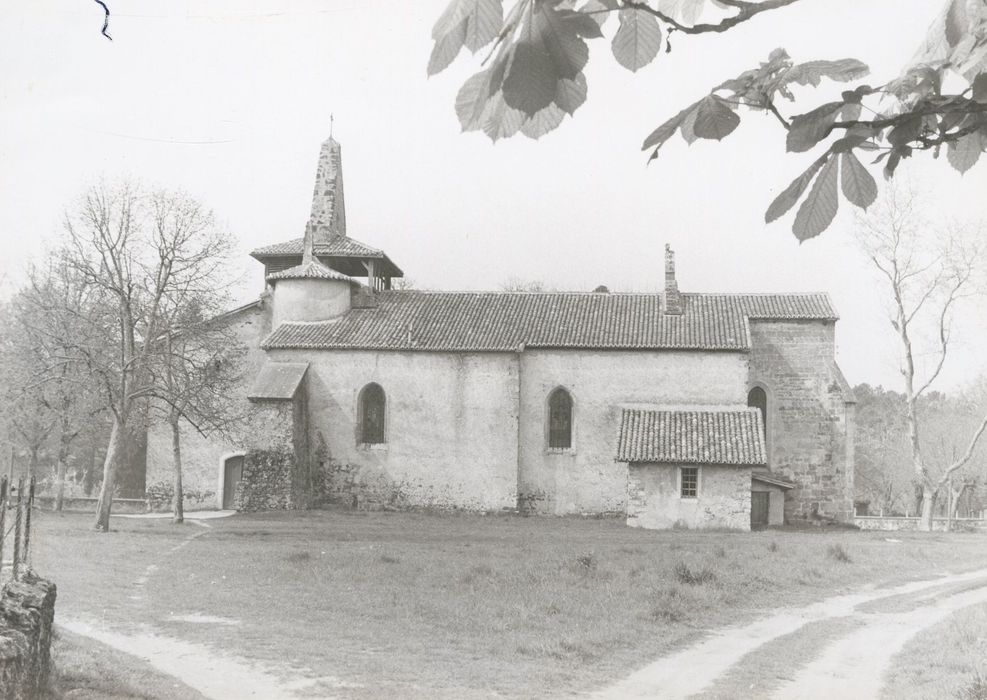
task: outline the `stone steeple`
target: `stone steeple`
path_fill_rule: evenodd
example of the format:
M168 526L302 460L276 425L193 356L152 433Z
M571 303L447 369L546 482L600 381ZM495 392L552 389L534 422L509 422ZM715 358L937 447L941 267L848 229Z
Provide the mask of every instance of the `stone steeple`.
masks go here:
M331 136L322 144L317 169L310 219L308 223L314 242L325 243L333 239L346 236L345 210L340 144Z

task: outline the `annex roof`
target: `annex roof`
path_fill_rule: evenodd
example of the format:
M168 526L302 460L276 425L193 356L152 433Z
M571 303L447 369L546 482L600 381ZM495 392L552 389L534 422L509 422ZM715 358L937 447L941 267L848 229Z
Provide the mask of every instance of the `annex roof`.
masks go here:
M661 410L643 409L623 409L617 449L616 461L641 463L706 464L729 465L766 465L766 453L760 412L755 408L731 409Z
M334 267L342 266L344 267L356 265L349 274L360 275L358 259L380 260L382 265L381 274L392 277L404 276L402 270L391 261L382 250L374 248L356 240L345 236L337 236L330 238L317 238L314 242L314 253L317 258L329 259ZM262 262L267 262L273 259L296 258L300 261L303 253L304 238L298 238L255 249L249 255ZM357 259L351 262L346 259Z
M270 282L273 281L293 279L318 279L352 281L350 277L344 275L329 268L316 260L311 260L307 263L305 263L268 275L265 279Z
M268 362L262 367L248 393L248 398L252 400L292 400L308 368L308 363L274 362Z
M745 350L750 347L749 318L836 320L836 315L826 294L748 295L683 294L683 314L675 315L662 313L660 294L455 292L432 292L404 290L378 292L376 308L352 309L339 320L315 323L283 323L264 340L264 348L465 351L516 351L522 348Z
M770 472L753 471L751 475L753 480L768 484L777 486L783 489L788 490L793 489L796 485L796 484L784 478Z

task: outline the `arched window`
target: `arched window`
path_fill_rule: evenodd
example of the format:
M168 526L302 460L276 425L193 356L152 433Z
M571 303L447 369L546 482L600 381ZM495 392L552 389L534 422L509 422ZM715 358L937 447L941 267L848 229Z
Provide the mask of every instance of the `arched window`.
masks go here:
M763 388L756 386L749 391L747 401L747 406L756 408L760 411L762 420L762 425L764 429L764 435L767 436L767 398L766 393Z
M381 386L375 383L370 383L363 388L359 396L358 406L360 442L366 444L381 444L385 442L385 415L386 399L384 391Z
M557 388L549 395L549 449L569 449L572 445L572 400L570 395L565 389Z

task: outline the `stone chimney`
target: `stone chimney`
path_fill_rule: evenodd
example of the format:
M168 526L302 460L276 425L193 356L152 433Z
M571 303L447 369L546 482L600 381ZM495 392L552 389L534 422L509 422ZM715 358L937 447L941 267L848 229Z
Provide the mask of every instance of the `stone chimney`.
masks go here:
M683 312L683 306L681 293L679 292L675 276L675 266L674 253L669 244L665 244L665 277L664 300L664 312L669 315L681 315Z

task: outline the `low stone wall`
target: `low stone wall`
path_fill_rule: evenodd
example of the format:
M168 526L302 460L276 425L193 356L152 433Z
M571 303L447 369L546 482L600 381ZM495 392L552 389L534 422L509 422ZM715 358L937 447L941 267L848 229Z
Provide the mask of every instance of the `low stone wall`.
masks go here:
M148 505L146 500L141 498L113 498L112 513L117 514L140 514L148 511ZM98 498L94 497L64 497L63 502L62 512L95 513L97 508ZM54 510L56 497L49 495L35 496L35 505L44 510Z
M50 645L56 595L56 585L28 571L21 580L8 582L0 593L0 696L5 700L28 700L42 696L48 690L51 667Z
M915 531L919 529L920 518L914 516L910 517L900 516L855 516L852 523L863 530L898 531ZM987 519L956 518L951 520L951 530L956 531L987 531ZM933 523L933 531L946 531L949 523L946 518L934 518Z

